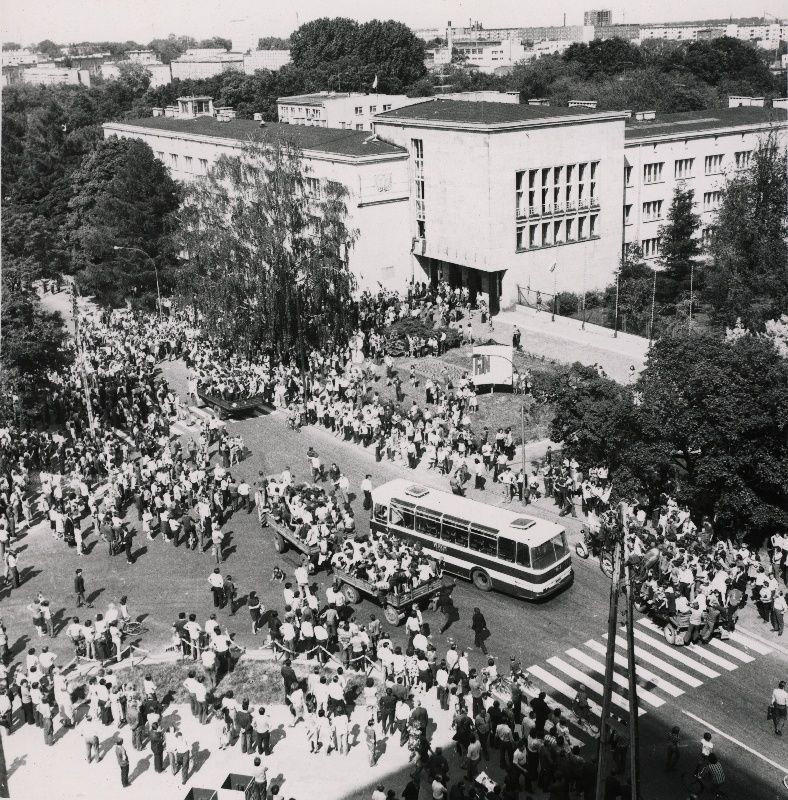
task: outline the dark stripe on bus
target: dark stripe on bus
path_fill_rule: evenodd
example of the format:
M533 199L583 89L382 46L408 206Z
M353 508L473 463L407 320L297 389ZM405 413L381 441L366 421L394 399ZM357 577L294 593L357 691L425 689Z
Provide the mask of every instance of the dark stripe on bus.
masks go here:
M468 569L460 568L463 573L468 573L477 566L485 569L494 571L535 584L545 583L571 566L571 559L569 554L563 559L544 573L534 573L528 568L501 561L494 561L475 551L466 551L431 537L422 537L407 531L403 531L383 525L373 520L371 526L373 530L390 533L421 545L426 548L436 551L440 555L444 554L456 558L473 562ZM450 572L458 567L447 563L444 567Z

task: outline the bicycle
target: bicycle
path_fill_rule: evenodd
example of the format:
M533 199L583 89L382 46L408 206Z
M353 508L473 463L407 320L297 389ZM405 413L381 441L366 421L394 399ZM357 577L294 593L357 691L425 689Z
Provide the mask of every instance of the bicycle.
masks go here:
M578 707L578 703L573 701L571 709L568 709L570 716L570 720L592 737L597 737L600 731L599 727L593 724L587 717L590 710L587 705Z
M702 798L710 800L727 800L727 795L721 787L712 784L707 786L702 778L698 777L696 773L690 772L682 774L682 781L691 794L699 800ZM784 784L788 779L788 774L784 779Z

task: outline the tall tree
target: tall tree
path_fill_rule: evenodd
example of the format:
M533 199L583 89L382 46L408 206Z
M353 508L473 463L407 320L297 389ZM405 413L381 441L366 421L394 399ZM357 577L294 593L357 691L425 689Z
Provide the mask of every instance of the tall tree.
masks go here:
M156 158L148 145L138 140L111 138L100 143L73 175L74 195L69 204L68 230L76 264L85 270L80 285L98 296L99 301L115 305L121 304L128 295L156 292L156 272L148 259L136 252L114 250L115 246L140 249L149 255L159 269L161 281L166 283L173 260L169 237L174 213L178 209L179 189L162 163Z
M301 152L288 138L262 134L242 155L220 157L204 180L189 185L181 212L180 245L188 255L188 266L182 271L182 291L187 303L196 305L209 332L227 346L249 353L261 347L274 349L283 355L295 354L304 359L306 346L346 341L352 330L352 293L355 283L347 264L347 252L356 236L346 225L346 188L333 182L320 183L306 172Z
M157 53L162 63L169 63L173 60L176 59L190 48L196 47L197 42L194 38L187 36L178 36L171 34L165 39L158 38L151 41L147 46Z
M762 330L765 320L778 318L788 307L788 166L788 157L775 138L771 137L759 145L753 153L749 168L730 177L725 185L722 203L717 215L711 249L713 263L708 273L704 298L712 307L714 321L723 325L732 325L739 317L751 330Z
M701 248L698 235L701 223L699 215L694 212L694 190L676 186L667 216L666 223L659 228L660 246L660 260L663 271L658 287L661 301L672 303L676 301L681 293L690 290L690 284L698 279L697 266Z
M67 347L67 339L61 315L44 310L31 284L31 279L37 276L36 268L28 261L13 259L4 259L2 275L2 307L3 335L0 350L0 418L19 420L19 413L36 418L40 413L42 402L51 388L49 374L66 366L72 356Z

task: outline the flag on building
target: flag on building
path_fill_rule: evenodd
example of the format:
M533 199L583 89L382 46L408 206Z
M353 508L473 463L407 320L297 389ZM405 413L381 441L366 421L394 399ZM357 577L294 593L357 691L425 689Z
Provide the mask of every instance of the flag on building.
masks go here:
M376 74L371 88L377 90L378 84L378 75Z

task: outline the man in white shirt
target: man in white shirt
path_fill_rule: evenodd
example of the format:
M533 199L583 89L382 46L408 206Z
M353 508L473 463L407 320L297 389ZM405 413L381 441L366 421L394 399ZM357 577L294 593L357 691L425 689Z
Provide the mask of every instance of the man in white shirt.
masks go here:
M209 586L213 596L213 604L215 608L220 608L224 598L224 579L220 573L220 569L217 566L208 577Z
M771 711L775 734L779 736L783 735L782 731L788 714L788 693L785 689L786 685L786 681L780 681L777 688L774 689L771 700Z

